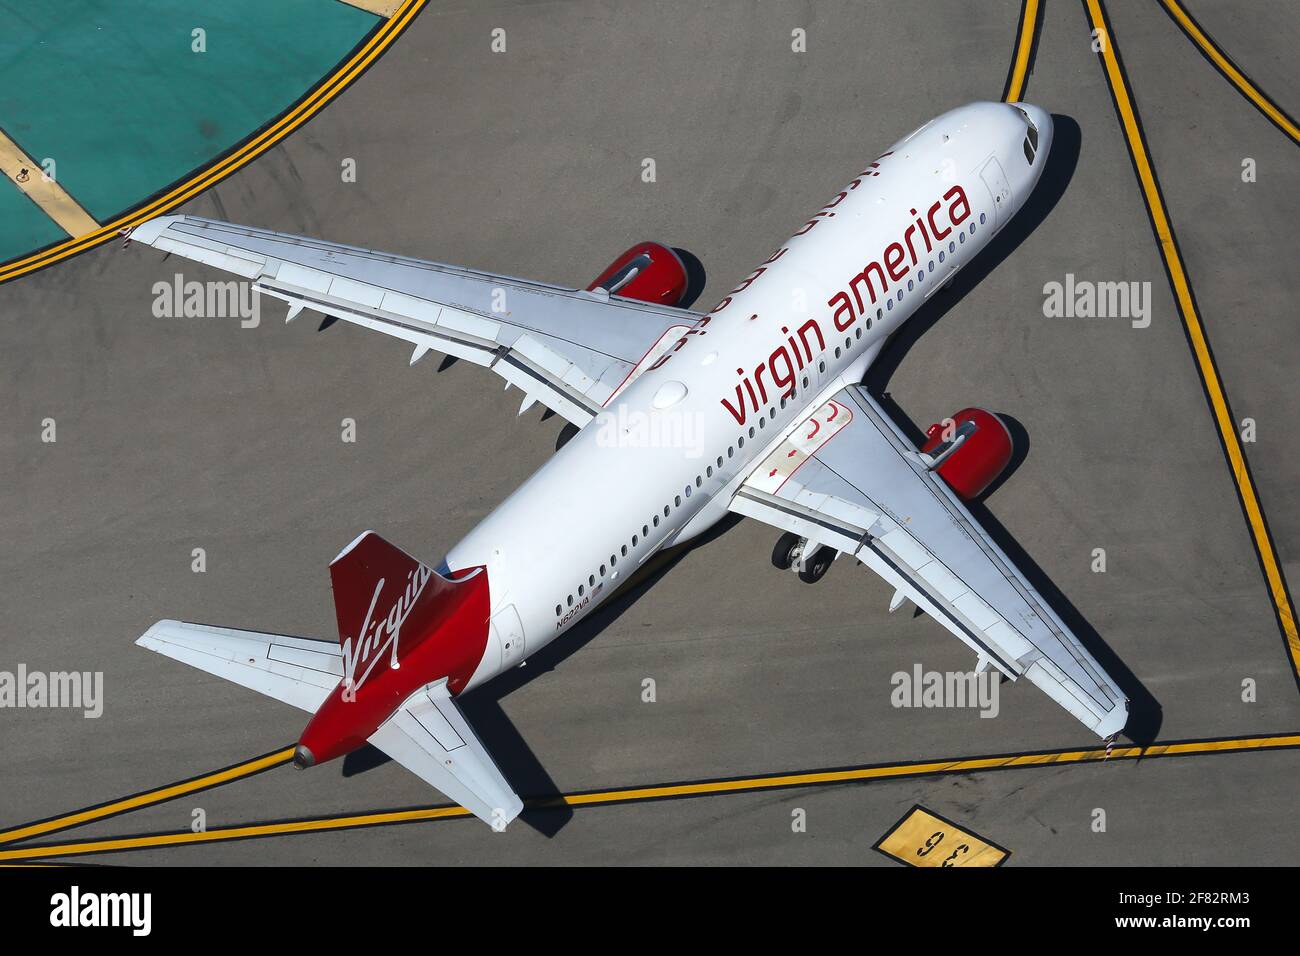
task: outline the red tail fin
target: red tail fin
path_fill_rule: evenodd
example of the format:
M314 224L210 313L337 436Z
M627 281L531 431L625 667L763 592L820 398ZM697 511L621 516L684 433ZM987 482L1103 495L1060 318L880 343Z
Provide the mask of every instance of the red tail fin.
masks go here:
M450 581L373 532L366 532L349 545L330 565L340 644L344 647L344 673L354 677L358 687L376 664L385 660L394 668L427 634L433 599L438 592L454 586Z
M314 715L300 739L300 761L306 765L331 759L361 746L410 695L424 685L446 678L448 691L455 695L465 688L482 659L487 644L489 591L484 567L465 569L453 579L445 577L369 531L350 544L330 565L340 639L343 649L343 679Z

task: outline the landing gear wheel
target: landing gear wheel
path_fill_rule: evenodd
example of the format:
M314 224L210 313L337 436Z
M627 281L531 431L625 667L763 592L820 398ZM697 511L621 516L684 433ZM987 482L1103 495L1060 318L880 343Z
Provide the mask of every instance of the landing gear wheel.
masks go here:
M791 568L797 556L797 551L802 540L800 536L790 531L781 535L774 548L772 555L772 562L777 569L786 570Z
M811 584L820 580L828 570L835 557L835 551L827 547L820 547L816 553L805 561L804 569L798 572L798 576L803 582Z

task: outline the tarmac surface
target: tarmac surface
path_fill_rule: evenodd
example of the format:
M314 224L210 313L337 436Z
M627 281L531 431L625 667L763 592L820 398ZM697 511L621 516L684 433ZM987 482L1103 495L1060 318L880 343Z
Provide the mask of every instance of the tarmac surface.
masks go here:
M224 275L116 242L0 288L0 594L0 669L103 671L106 704L99 720L68 710L0 710L0 826L15 826L205 772L292 744L306 720L300 712L132 645L154 620L167 617L314 637L335 635L326 563L366 527L433 561L553 453L562 420L515 415L520 399L468 364L407 366L407 347L341 323L318 332L316 315L285 326L273 302L254 329L234 319L155 318L154 283ZM734 3L506 3L430 6L367 74L295 136L183 208L185 212L581 287L626 246L649 237L691 250L708 273L699 308L716 301L880 150L930 117L969 100L1000 97L1021 10L1017 2ZM972 403L1010 415L1029 439L1023 460L977 513L1132 696L1137 744L1300 732L1300 692L1157 248L1081 4L1054 0L1046 7L1025 97L1058 115L1052 166L1029 208L882 354L867 383L918 429ZM470 720L522 795L544 795L827 768L1097 747L1084 729L1028 682L1003 685L996 719L957 709L895 709L889 700L895 671L970 669L970 652L932 620L888 611L889 586L845 560L813 587L770 567L773 529L741 520L686 551L538 658L466 699ZM1010 864L1291 864L1300 846L1290 818L1300 753L1280 750L1086 763L533 812L502 834L466 819L149 850L98 858L116 864L801 863L896 865L870 847L915 803L1011 850ZM1206 62L1155 2L1110 2L1109 13L1203 319L1236 419L1253 418L1256 440L1244 446L1285 573L1294 580L1300 560L1298 276L1284 242L1300 189L1295 147ZM296 773L288 767L95 824L58 840L188 829L199 807L210 827L445 803L400 766L361 759ZM1300 105L1300 8L1288 3L1187 1L1205 29L1285 109ZM1150 283L1150 321L1044 317L1043 288L1075 279ZM356 420L356 444L340 441L342 419ZM791 52L793 29L807 30L807 53ZM656 680L657 702L641 702L643 679ZM506 29L506 53L488 47L496 27ZM40 441L45 418L56 420L57 442ZM645 157L655 159L656 182L640 181ZM1256 160L1257 181L1242 182L1244 158ZM205 549L206 572L192 571L193 548Z

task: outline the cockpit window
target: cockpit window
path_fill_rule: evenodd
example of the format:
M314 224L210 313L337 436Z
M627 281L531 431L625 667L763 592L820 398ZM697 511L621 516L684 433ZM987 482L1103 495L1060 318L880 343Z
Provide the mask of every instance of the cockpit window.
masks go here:
M1029 115L1022 109L1015 107L1024 119L1027 127L1026 137L1022 144L1027 161L1032 167L1039 144L1038 130Z

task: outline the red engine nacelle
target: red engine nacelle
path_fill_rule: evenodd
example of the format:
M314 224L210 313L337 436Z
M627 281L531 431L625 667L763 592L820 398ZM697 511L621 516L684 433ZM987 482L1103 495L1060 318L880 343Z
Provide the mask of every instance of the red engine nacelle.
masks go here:
M601 287L611 294L657 305L677 306L686 294L689 282L687 270L679 256L670 248L659 243L646 241L631 247L615 260L587 287L589 292Z
M931 425L926 433L928 439L920 451L942 460L935 470L963 500L970 501L977 500L1005 470L1012 459L1014 449L1010 432L1004 422L995 414L979 408L966 408L957 412L943 423Z

